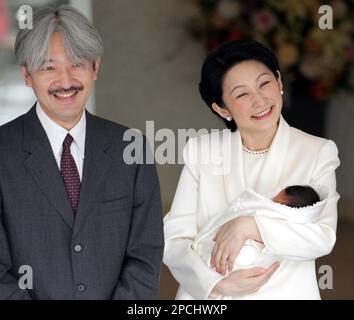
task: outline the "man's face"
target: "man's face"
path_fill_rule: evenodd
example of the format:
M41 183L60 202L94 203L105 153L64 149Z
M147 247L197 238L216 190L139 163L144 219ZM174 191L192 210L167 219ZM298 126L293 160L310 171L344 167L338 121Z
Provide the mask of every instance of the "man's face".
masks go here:
M97 79L100 61L98 59L94 64L87 60L80 63L73 63L66 54L62 37L59 32L55 32L51 39L49 49L49 61L36 72L28 73L24 67L20 67L25 78L27 85L32 87L38 99L41 106L48 116L54 121L65 128L70 129L79 121L88 99L92 91L93 81Z

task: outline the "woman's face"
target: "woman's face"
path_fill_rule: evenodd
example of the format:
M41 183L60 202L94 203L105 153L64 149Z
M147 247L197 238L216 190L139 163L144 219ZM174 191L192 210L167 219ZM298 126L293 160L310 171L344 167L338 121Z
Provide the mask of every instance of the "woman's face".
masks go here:
M239 63L232 67L225 75L223 85L223 99L226 108L219 108L215 103L213 106L214 110L218 112L222 117L226 118L231 115L240 131L251 133L258 133L264 131L273 130L277 125L282 107L282 99L281 95L282 85L280 77L277 79L270 69L260 62L253 60L248 60Z

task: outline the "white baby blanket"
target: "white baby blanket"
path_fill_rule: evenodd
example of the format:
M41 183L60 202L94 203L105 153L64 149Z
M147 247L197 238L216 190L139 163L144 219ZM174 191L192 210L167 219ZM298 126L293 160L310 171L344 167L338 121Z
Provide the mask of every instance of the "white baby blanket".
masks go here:
M232 202L227 211L211 220L197 235L192 245L192 247L201 257L210 267L210 261L211 253L215 243L213 239L215 235L222 225L235 218L241 216L264 216L276 219L289 220L296 223L310 223L315 222L319 218L328 198L328 190L320 186L312 186L318 193L320 197L320 201L310 206L299 208L294 208L274 202L270 199L248 188L238 197ZM273 254L262 244L252 240L247 240L235 261L233 271L257 266L267 268L276 261L280 261L281 257L278 257ZM279 189L274 195L278 193Z

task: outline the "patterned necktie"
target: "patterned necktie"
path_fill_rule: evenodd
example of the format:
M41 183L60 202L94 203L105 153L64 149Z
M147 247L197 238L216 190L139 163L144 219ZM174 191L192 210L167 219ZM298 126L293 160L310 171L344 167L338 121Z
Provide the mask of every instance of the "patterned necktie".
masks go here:
M63 150L61 158L61 163L60 172L64 182L66 190L70 200L73 209L76 214L78 206L79 197L80 191L80 178L78 170L74 159L71 154L70 147L73 141L73 137L68 133L63 143Z

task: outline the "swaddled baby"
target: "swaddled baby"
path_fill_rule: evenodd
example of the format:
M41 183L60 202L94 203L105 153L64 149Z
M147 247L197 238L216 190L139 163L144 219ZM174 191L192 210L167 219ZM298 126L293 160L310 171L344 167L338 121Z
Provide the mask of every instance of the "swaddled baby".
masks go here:
M276 196L271 199L266 198L252 190L246 190L236 199L231 204L227 212L215 218L204 228L198 234L192 246L192 247L203 259L210 267L211 253L215 243L213 239L215 235L222 225L234 218L247 215L258 216L265 216L278 219L290 220L299 223L307 223L315 221L320 215L323 208L327 201L326 196L321 200L319 195L311 186L290 186L280 191ZM234 263L234 270L256 267L268 268L271 264L280 259L265 248L263 244L252 240L247 240L242 248Z

